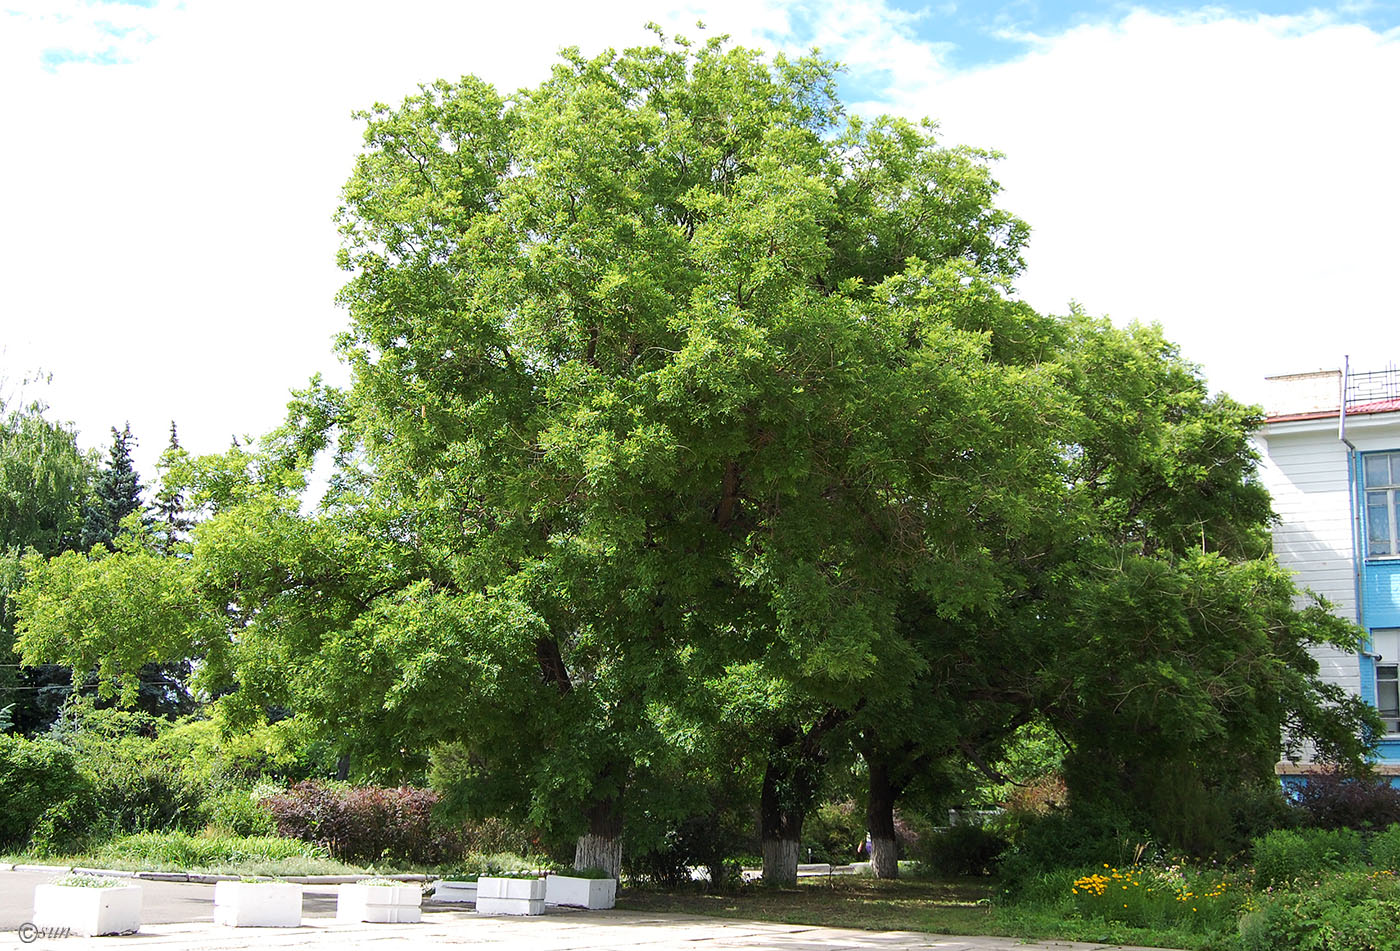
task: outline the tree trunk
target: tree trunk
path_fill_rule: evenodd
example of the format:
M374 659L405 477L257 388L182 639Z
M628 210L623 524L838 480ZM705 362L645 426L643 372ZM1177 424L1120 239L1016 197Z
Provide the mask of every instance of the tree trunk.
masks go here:
M800 838L769 839L765 837L762 841L763 870L762 875L763 883L767 885L792 885L796 883L800 848Z
M775 750L771 753L764 777L760 805L760 833L763 862L763 883L769 885L795 884L800 849L801 831L805 815L804 805L792 796L795 769L780 740ZM783 790L789 791L787 796L782 795Z
M622 852L622 813L620 799L614 796L594 804L588 811L589 830L577 839L574 866L576 870L600 868L613 878L619 877Z
M893 812L897 792L891 782L887 764L877 756L866 756L869 779L867 810L867 826L871 842L870 862L874 877L882 879L893 879L898 877L897 849Z
M726 864L723 859L711 860L706 863L706 868L709 879L709 889L716 892L724 890L728 886Z

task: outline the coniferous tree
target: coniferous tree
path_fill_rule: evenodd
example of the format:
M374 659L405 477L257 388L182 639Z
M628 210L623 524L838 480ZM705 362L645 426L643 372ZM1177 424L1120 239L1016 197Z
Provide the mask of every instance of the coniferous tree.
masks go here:
M185 491L177 479L172 478L171 470L186 455L178 440L176 424L171 421L169 444L163 453L159 465L161 474L159 487L155 490L153 503L148 509L160 550L165 554L172 554L176 544L186 538L195 521L185 509Z
M127 423L122 431L112 428L113 441L107 466L99 474L94 484L93 497L85 508L81 547L87 549L96 544L111 546L120 529L121 520L132 513L141 511L141 486L131 458L131 449L136 443Z

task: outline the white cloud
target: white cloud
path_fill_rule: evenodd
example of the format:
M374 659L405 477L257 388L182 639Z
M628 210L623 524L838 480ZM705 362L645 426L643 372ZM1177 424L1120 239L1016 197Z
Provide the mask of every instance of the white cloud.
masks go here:
M1007 203L1034 227L1023 293L1041 309L1062 310L1071 298L1117 319L1159 320L1190 358L1202 362L1212 383L1250 400L1259 400L1265 374L1336 365L1349 352L1354 366L1393 360L1395 306L1388 278L1395 253L1394 222L1400 218L1400 182L1395 171L1400 132L1393 120L1392 91L1400 87L1400 48L1394 38L1318 16L1241 19L1206 13L1170 18L1137 11L1118 23L1080 27L1059 36L1038 38L1035 51L1018 62L962 73L936 84L932 96L898 96L901 111L939 115L949 138L1002 149L1008 156L998 167Z
M587 50L649 41L647 19L696 36L695 20L738 21L740 5L680 8L663 17L641 0L615 4L606 18L590 6L526 4L486 6L415 1L386 6L364 0L320 6L253 0L237 4L192 4L186 9L145 11L155 37L117 67L76 63L46 70L41 51L59 45L82 52L97 34L76 20L86 8L75 2L60 16L24 16L25 38L7 40L4 105L10 130L24 130L23 147L0 151L0 175L9 184L0 200L0 330L13 374L39 366L56 374L46 395L58 416L75 420L89 445L105 444L108 426L129 420L143 443L137 460L149 474L173 415L188 446L200 452L221 449L233 434L265 432L280 420L288 391L317 370L341 376L330 346L345 317L331 302L344 277L333 265L338 240L330 218L361 138L350 111L378 101L397 101L422 82L474 71L507 90L543 80L560 47L576 44ZM787 28L783 13L755 8L736 39L758 45L758 30ZM106 4L89 19L109 16Z
M48 398L96 444L128 417L143 441L141 464L148 473L172 415L194 450L219 449L233 432L263 432L279 420L287 391L318 369L339 373L329 347L345 316L330 302L343 277L332 265L337 240L330 218L360 138L350 110L403 97L419 82L472 71L507 89L538 82L565 44L592 50L649 41L645 20L697 38L696 20L747 45L801 51L814 44L850 66L855 88L889 81L886 100L862 105L940 118L950 138L1002 149L1006 201L1035 228L1024 292L1039 306L1058 310L1072 297L1118 318L1159 319L1218 382L1246 394L1263 373L1334 361L1349 348L1356 362L1387 338L1390 231L1400 209L1394 172L1397 137L1387 98L1399 79L1395 42L1362 28L1294 19L1132 15L1120 22L1039 38L1023 61L969 72L946 70L944 49L917 40L910 15L860 0L652 3L630 0L607 6L526 2L486 5L410 0L390 6L362 0L331 4L164 2L151 9L69 1L52 15L11 15L0 31L0 98L15 145L1 151L0 332L12 376L39 365L57 374ZM105 41L98 20L134 27L119 52L130 65L43 67L43 49L96 50Z

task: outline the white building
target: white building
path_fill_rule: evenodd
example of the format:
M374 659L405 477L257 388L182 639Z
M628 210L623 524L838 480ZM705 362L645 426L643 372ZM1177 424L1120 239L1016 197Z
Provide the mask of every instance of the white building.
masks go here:
M1339 615L1357 623L1369 633L1368 649L1358 656L1327 647L1315 650L1324 677L1378 707L1387 727L1377 752L1377 768L1382 774L1400 778L1400 535L1396 501L1400 501L1400 370L1393 368L1365 373L1331 370L1271 377L1265 422L1257 435L1262 460L1261 473L1279 519L1273 530L1274 549L1281 564L1295 572L1297 583L1327 598ZM1308 765L1279 764L1282 776L1306 774Z

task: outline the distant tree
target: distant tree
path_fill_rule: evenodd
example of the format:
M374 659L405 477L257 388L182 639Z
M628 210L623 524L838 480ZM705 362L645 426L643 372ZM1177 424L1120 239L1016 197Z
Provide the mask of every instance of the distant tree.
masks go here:
M23 671L31 708L21 708L16 725L30 732L52 720L73 689L123 680L123 699L150 714L168 717L190 712L195 706L186 683L190 675L190 652L161 652L156 646L169 641L160 632L161 616L152 597L169 597L170 586L157 582L177 570L173 565L159 574L150 569L174 548L168 537L149 525L141 501L142 488L130 454L135 442L128 426L112 430L113 441L106 467L96 474L82 520L81 550L48 552L32 549L18 563L21 585L15 598L21 648L41 636L27 631L52 630L60 617L70 632L106 627L117 631L148 659L130 671L119 665L128 658L121 652L90 654L49 644L41 652L27 647L23 654L30 667ZM180 525L181 512L167 494L162 529ZM82 639L70 633L75 647Z
M27 550L50 556L80 544L83 506L97 467L95 457L79 449L73 428L47 419L43 404L35 402L11 408L0 398L0 706L10 707L7 726L27 733L46 728L69 690L70 671L60 666L15 667L12 648L16 615L14 596L24 582L21 558Z
M94 481L92 497L85 508L82 532L82 548L87 549L99 543L111 547L121 528L121 521L130 515L142 511L141 485L131 457L131 450L136 441L128 424L119 432L114 426L111 431L113 439L107 464Z
M73 679L79 685L95 672L99 693L156 714L183 713L189 697L167 671L174 659L199 656L201 632L208 627L208 615L197 595L189 560L165 556L138 530L120 534L114 552L101 545L88 552L72 551L47 559L33 552L23 562L28 580L18 593L18 643L26 663L56 661L77 672Z
M53 554L79 545L83 522L83 508L96 467L93 456L78 449L75 432L69 427L46 419L44 404L34 403L11 409L0 399L0 550L32 548L44 554Z
M186 508L186 489L182 481L180 469L189 456L179 443L176 425L172 420L170 427L170 440L158 463L159 479L148 514L160 550L166 554L171 554L180 542L187 540L195 521Z

